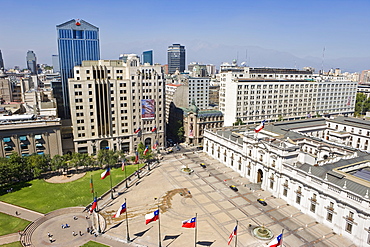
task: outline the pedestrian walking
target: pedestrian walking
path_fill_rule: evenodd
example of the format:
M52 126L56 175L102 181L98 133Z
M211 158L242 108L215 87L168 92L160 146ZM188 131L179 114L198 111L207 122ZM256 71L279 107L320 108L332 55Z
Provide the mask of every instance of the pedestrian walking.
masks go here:
M90 228L88 226L86 230L87 230L87 233L90 233Z
M84 234L80 231L79 230L79 235L82 236Z
M20 215L19 214L18 211L15 211L16 216Z
M63 224L61 226L63 230L65 227L65 225Z
M79 218L77 216L73 216L73 219L76 220Z
M74 237L76 235L74 231L73 230L72 234Z
M50 243L54 242L53 241L52 237L49 237L49 238Z
M65 228L69 228L70 227L66 222L65 227Z
M51 237L52 235L51 236L50 232L47 233L48 237Z

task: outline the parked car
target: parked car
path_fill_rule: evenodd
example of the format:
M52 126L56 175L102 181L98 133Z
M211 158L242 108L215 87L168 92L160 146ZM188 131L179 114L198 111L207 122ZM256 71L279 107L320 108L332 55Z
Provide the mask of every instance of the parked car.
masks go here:
M234 185L230 185L229 187L236 192L238 191L238 188Z
M177 151L180 151L181 149L179 145L177 145L176 148Z
M267 204L265 200L260 198L256 200L258 201L258 202L264 206L267 206Z
M199 165L203 168L206 168L206 165L203 163L202 163Z
M167 154L173 153L173 148L170 148L167 152Z

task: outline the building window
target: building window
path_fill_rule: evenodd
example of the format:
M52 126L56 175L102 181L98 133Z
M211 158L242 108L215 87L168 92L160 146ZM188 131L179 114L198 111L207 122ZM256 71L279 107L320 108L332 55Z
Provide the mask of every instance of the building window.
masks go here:
M353 224L350 222L346 222L346 228L345 228L348 233L351 233L352 232L352 228Z
M327 216L327 221L332 222L333 216L333 212L332 211L328 211Z

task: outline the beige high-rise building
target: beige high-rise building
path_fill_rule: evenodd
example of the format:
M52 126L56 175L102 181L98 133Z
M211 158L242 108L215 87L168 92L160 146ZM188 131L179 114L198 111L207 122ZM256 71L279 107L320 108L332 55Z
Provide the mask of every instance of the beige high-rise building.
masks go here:
M161 65L141 65L137 55L128 56L127 61L115 60L83 61L82 66L74 67L74 78L69 79L69 90L71 110L71 115L74 139L75 152L94 154L100 149L122 150L127 153L133 153L140 142L151 148L157 140L160 146L163 146L165 136L164 113L165 104L163 75Z

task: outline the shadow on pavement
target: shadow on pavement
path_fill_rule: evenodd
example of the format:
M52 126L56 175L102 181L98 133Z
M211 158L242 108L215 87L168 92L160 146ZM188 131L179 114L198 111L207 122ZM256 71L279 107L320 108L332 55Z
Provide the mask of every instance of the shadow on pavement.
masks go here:
M141 232L135 233L134 236L136 236L135 240L137 237L141 237L152 228L154 227L152 226L147 229Z
M210 246L216 241L210 242L212 241L198 241L197 244L199 245L206 246Z
M166 247L170 246L177 238L183 234L183 233L178 234L180 235L166 235L164 239L162 240L164 241L173 239L172 240L172 241L166 245Z

